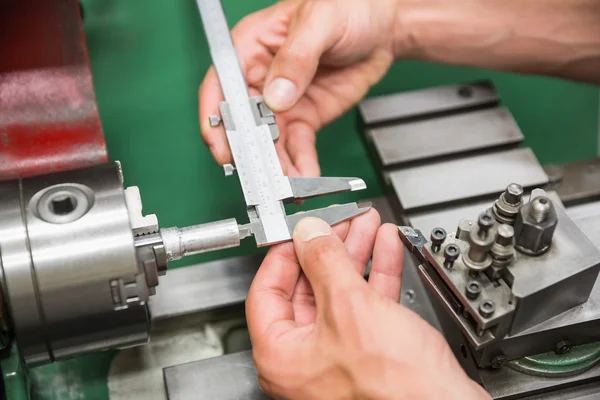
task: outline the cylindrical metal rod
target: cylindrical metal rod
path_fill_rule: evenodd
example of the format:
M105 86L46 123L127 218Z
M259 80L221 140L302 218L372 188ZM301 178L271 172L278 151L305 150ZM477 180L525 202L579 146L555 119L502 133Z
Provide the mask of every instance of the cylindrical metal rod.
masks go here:
M240 242L240 231L236 219L227 219L219 221L187 227L181 228L174 227L160 230L160 234L164 243L168 261L178 260L185 256L234 247L239 246Z

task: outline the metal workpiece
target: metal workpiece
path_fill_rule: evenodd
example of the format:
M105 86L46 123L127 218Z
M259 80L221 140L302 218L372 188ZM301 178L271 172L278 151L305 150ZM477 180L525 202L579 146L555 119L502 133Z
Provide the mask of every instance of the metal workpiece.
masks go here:
M166 255L168 261L178 260L185 256L187 256L239 246L240 242L240 229L235 219L228 219L219 221L181 228L174 227L161 229L160 235L164 244Z
M493 215L497 222L503 224L514 225L516 219L523 202L523 187L520 185L512 182L494 203L491 209Z
M461 114L378 127L367 128L365 134L371 143L376 153L380 165L385 168L393 168L415 162L424 162L444 158L485 151L512 148L516 148L524 140L524 136L507 108L494 108L479 111L475 111Z
M449 85L369 98L360 102L358 108L363 121L365 125L385 124L412 119L445 114L494 106L499 103L499 96L491 81L480 81L455 85Z
M467 252L463 255L463 261L468 268L472 271L482 271L489 267L492 263L492 259L490 251L495 242L496 234L495 222L491 214L484 212L478 217L477 226L470 230L468 240L469 247Z
M484 155L479 155L448 161L399 169L383 173L398 199L403 212L408 213L424 211L492 196L497 196L504 191L509 183L518 180L524 188L544 186L549 180L530 148L520 148L514 150L502 151ZM477 185L470 184L477 181Z
M249 233L254 235L257 246L265 246L290 240L291 234L290 227L295 225L294 218L286 215L283 202L333 193L346 190L355 190L365 188L364 182L356 179L310 178L300 180L284 176L273 142L278 136L274 115L263 102L261 98L249 96L248 88L230 35L229 29L220 0L196 0L199 9L214 65L225 100L219 104L220 119L213 118L213 123L222 122L233 158L233 165L240 182L247 209L249 222L244 228L244 236ZM318 212L328 220L339 220L340 212L332 209ZM355 213L345 214L342 220L354 217L362 212L355 204ZM336 216L328 216L329 212Z
M558 219L555 208L552 202L548 197L541 195L534 197L532 193L532 199L522 207L515 222L515 235L517 239L515 246L517 250L525 254L533 256L538 256L548 251L552 244L553 235L558 224Z
M7 302L18 345L26 363L34 365L99 350L145 343L148 339L149 321L146 305L156 276L149 276L147 281L143 263L139 263L119 168L114 162L98 166L9 182L0 183L0 190L3 194L0 207L0 240L3 281L3 295Z

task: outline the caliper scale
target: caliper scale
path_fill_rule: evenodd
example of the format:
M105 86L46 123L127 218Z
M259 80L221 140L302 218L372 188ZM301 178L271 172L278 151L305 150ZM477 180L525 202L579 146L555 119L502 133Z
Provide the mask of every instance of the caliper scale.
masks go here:
M371 205L352 203L308 211L300 215L286 216L284 203L338 192L360 190L366 187L365 182L357 178L291 178L284 175L276 152L274 143L279 137L274 115L260 97L250 97L247 86L230 34L229 29L220 0L197 0L212 58L221 86L225 101L219 103L220 117L211 117L212 126L219 121L223 124L235 165L225 165L226 176L236 170L241 185L250 222L240 227L240 239L253 234L258 246L265 246L290 240L295 225L302 218L311 216L320 218L332 225L366 212Z

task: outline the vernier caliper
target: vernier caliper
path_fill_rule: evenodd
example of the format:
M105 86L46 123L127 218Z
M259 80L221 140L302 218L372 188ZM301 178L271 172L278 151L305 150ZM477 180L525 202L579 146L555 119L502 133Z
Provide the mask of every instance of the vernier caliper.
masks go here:
M310 216L321 218L332 225L354 217L370 209L370 204L349 203L288 216L285 212L284 203L340 192L365 189L366 185L363 180L356 178L292 178L284 176L276 151L274 142L279 136L274 114L268 108L261 97L250 97L245 79L231 38L229 29L220 0L197 0L212 58L221 86L225 101L219 103L221 117L211 116L211 124L216 125L222 121L233 158L234 165L225 166L226 175L237 172L247 207L250 223L238 227L240 240L253 234L258 246L265 246L290 240L295 225L302 218Z

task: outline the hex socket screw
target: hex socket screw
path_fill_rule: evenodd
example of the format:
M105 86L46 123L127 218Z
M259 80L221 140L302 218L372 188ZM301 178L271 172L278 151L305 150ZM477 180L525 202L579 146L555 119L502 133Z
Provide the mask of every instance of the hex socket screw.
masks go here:
M479 296L482 291L482 287L480 283L474 280L469 280L466 286L466 294L467 298L471 300L475 300Z
M491 227L495 224L495 220L492 215L491 216L488 212L484 212L479 216L478 221L478 225L479 229L478 231L478 235L481 239L485 239L486 238Z
M491 317L495 311L495 304L492 300L486 299L480 303L479 310L479 312L482 317L487 318Z
M448 269L451 269L455 261L456 261L460 254L460 248L455 244L451 243L446 246L444 250L444 257L445 259L444 263L444 267Z
M436 253L440 250L441 246L445 240L447 236L446 232L443 228L437 227L438 228L434 228L431 232L430 239L432 244L431 247L433 252Z

